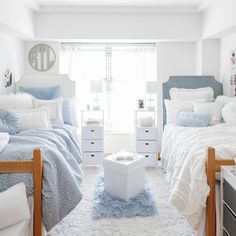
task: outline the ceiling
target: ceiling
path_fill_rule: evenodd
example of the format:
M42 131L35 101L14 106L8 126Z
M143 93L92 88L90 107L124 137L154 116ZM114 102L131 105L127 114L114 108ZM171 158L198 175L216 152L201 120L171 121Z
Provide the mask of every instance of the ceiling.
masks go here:
M53 8L72 7L145 7L168 8L179 8L184 7L182 8L188 9L188 8L192 10L201 11L207 8L210 4L217 0L30 0L28 2L30 7L37 11L48 9L53 10Z

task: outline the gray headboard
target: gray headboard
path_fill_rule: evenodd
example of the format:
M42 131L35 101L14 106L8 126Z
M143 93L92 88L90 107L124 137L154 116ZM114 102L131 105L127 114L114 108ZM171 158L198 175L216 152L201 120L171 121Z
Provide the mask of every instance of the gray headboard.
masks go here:
M214 76L170 76L168 81L164 83L162 88L163 90L163 124L166 124L166 110L164 102L164 99L170 99L170 94L169 92L171 88L183 88L192 89L206 87L210 87L213 89L215 98L219 95L223 95L223 88L221 83L215 80Z

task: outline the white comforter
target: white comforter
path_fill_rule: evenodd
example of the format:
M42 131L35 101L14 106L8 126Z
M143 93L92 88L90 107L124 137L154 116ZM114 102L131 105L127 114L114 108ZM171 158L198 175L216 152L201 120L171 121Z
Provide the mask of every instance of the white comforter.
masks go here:
M209 188L207 184L207 180L205 170L205 160L207 147L211 146L216 149L217 158L236 158L236 127L230 127L224 124L220 125L203 128L189 128L177 126L166 126L164 132L162 140L162 147L161 158L164 159L167 176L167 180L170 182L171 190L171 201L183 215L185 215L191 226L195 229L197 229L200 223L201 218L203 215L203 211L206 205L206 200L209 193Z

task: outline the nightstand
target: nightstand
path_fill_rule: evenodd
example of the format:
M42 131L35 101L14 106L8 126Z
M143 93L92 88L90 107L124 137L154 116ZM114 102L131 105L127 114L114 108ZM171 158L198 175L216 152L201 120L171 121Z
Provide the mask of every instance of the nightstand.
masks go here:
M81 134L82 154L83 162L84 165L100 165L103 163L104 153L104 111L100 110L92 111L94 110L84 110L82 111L81 112L81 125L82 129ZM97 118L95 119L99 121L99 123L94 122L91 118Z
M137 153L144 156L145 158L145 166L156 166L157 156L157 126L156 111L142 110L141 109L135 111L135 145L136 153ZM144 120L143 124L139 123L142 118ZM145 123L145 118L146 120L148 116L149 118L149 123L148 120Z

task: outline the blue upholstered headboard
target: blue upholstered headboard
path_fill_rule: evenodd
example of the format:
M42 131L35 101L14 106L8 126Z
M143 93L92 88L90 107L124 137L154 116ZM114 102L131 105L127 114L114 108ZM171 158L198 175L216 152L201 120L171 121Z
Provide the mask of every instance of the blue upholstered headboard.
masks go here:
M206 87L210 87L213 89L215 98L219 95L223 95L223 88L221 83L215 80L214 76L170 76L168 81L164 83L163 84L163 111L163 124L166 124L166 110L164 102L164 99L170 99L170 94L169 92L171 88L183 88L192 89Z

